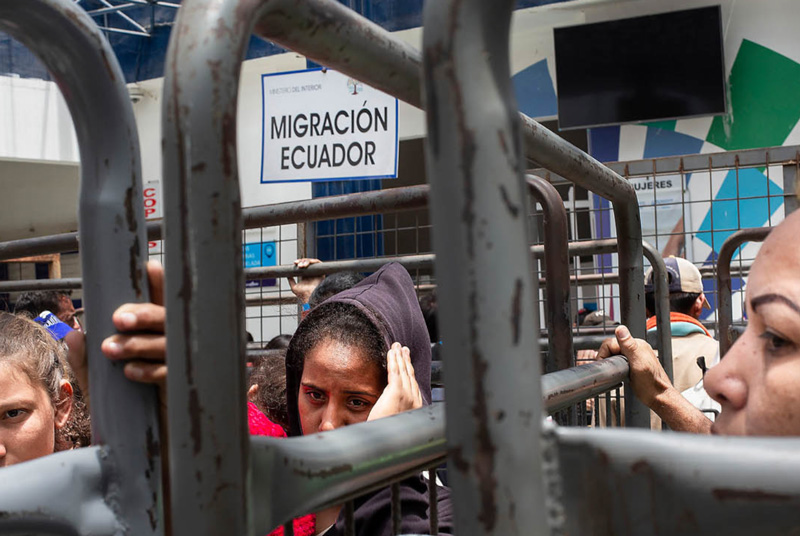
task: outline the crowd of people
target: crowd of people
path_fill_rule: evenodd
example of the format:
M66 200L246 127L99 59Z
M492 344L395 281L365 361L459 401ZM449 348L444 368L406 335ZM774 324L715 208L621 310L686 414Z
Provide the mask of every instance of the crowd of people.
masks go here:
M269 341L270 350L251 368L247 407L251 433L283 437L319 433L431 405L431 349L442 341L428 332L434 319L424 316L410 276L403 267L392 262L366 278L356 274L290 282L307 310L295 333ZM673 350L685 342L687 359L675 351L675 383L670 382L654 350L643 340L633 338L625 326L617 326L614 337L604 342L597 354L598 359L621 354L629 360L631 385L636 395L674 431L744 435L799 435L800 413L788 410L800 399L800 249L784 246L800 232L800 213L793 213L773 231L763 245L751 269L746 290L747 328L723 359L715 358L713 340L696 318L707 302L693 265L678 259L667 259L673 310ZM88 392L81 396L80 387L87 388L82 332L67 294L21 295L15 314L0 313L0 468L89 444ZM123 305L112 316L118 332L101 343L107 358L126 362L125 375L132 380L163 385L167 374L165 308L157 303ZM430 513L427 477L418 474L399 483L402 506L401 530L406 533L427 533ZM365 535L390 534L392 525L389 490L385 489L368 494L355 502L355 533ZM341 505L295 519L295 534L341 534L345 528ZM721 410L714 423L683 394L699 381ZM449 491L443 485L437 494L439 534L453 533ZM163 287L163 271L158 264L147 265L152 287ZM710 366L709 371L691 369L698 351ZM314 260L300 259L297 266L314 265ZM435 300L427 299L426 308L435 310Z

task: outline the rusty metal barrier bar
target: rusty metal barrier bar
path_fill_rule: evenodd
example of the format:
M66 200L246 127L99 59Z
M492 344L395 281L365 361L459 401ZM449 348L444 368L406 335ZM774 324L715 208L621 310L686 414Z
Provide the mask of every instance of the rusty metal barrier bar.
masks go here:
M709 436L681 433L656 433L640 430L590 430L564 427L554 429L562 474L561 489L565 504L566 520L565 534L593 536L622 535L747 535L772 536L793 534L797 529L800 506L800 489L797 484L797 475L800 470L799 441L795 438L753 438Z
M745 242L759 242L764 241L773 228L770 227L743 229L735 232L726 239L720 248L717 264L717 283L719 304L718 309L718 334L720 346L720 357L724 357L734 341L730 328L732 324L732 298L731 275L731 261L736 250Z
M372 422L354 425L322 434L289 438L252 437L250 441L252 454L251 460L253 487L252 502L260 506L254 510L254 526L257 534L263 534L291 518L352 499L372 490L384 487L390 482L416 473L445 459L446 453L444 407L439 404Z
M542 385L544 404L548 414L567 408L604 392L608 391L621 384L628 376L629 369L627 360L621 355L606 359L573 367L548 374L542 376Z
M646 338L645 320L642 237L638 202L633 186L616 173L529 118L523 116L523 127L529 156L542 166L611 201L615 217L618 245L621 319L629 328L634 337ZM649 427L649 409L633 397L631 388L627 388L625 409L627 426Z
M310 221L366 215L389 211L396 212L423 208L427 207L429 187L425 185L418 185L305 200L280 203L242 209L243 226L247 229ZM0 261L35 255L76 251L81 246L77 233L62 233L62 234L0 242ZM147 225L147 240L158 240L163 239L161 221L148 221Z
M410 270L433 268L435 254L424 254L327 262L300 269L293 265L284 265L246 269L245 276L250 279L327 275L343 271L370 272L389 262L398 262ZM657 320L659 347L667 349L658 353L671 380L671 327L665 320L669 318L668 286L666 282L665 268L658 252L644 241L643 252L654 267L656 301L659 311ZM76 289L81 287L81 280L66 278L54 280L28 280L0 282L0 292L10 292L26 290ZM547 285L548 289L555 285L559 290L559 297L570 291L562 289L565 279L567 287L571 283L590 285L620 281L618 274L571 276L565 270L552 270L548 275L556 281L554 285ZM617 239L594 240L568 243L568 254L573 256L616 252ZM270 296L245 299L248 305L290 305L296 303L296 297L291 296ZM553 245L535 245L530 248L534 258L542 258ZM565 343L554 353L571 356L574 350L565 348ZM301 217L327 217L316 211L306 211ZM326 209L326 213L340 210L335 204L333 208ZM553 363L554 370L567 368ZM553 328L548 328L549 339L552 339ZM567 322L566 331L571 333L571 327ZM544 284L548 279L541 278L539 284ZM552 266L559 267L559 263L551 262ZM553 340L547 342L548 351ZM392 202L382 197L381 202ZM565 318L569 322L569 315L565 312ZM282 223L292 222L287 220Z
M103 447L94 446L55 454L12 466L1 468L3 484L0 488L0 534L89 534L108 535L115 534L121 527L111 504L106 501L106 491L102 484L107 477L104 459L108 454Z
M455 520L460 535L512 535L548 533L551 521L548 515L541 427L542 408L539 367L531 364L530 356L538 353L538 338L533 327L538 325L537 287L528 247L524 170L519 123L510 83L508 39L513 1L491 2L468 0L460 2L427 2L424 7L425 100L427 107L427 174L431 183L431 205L440 309L439 324L446 342L442 349L448 373L447 434Z
M659 359L670 381L674 381L673 365L670 306L669 299L669 287L667 269L659 251L648 242L643 240L643 252L653 268L654 297L657 310L651 313L656 313L658 350Z
M80 149L81 177L79 221L81 242L90 245L82 254L87 329L86 338L92 399L91 415L94 441L103 445L101 481L80 484L84 492L102 490L103 499L114 513L119 526L134 534L155 535L163 533L161 511L161 476L156 387L133 383L124 377L122 364L106 360L99 349L101 341L115 332L111 319L112 313L121 303L148 301L148 287L143 265L146 254L139 147L134 117L123 75L113 51L103 35L85 12L69 0L0 0L0 30L7 32L34 52L47 67L64 96L74 123ZM84 455L72 452L60 456L60 461L69 467L72 457L78 465ZM79 510L89 517L83 522L90 524L95 515L106 516L108 512ZM20 471L35 470L43 464L20 465ZM53 505L44 505L38 516L46 515ZM73 532L81 521L72 515ZM95 479L94 474L84 473L85 477ZM38 496L28 496L33 503Z
M568 245L569 237L566 211L562 198L553 185L539 177L527 175L526 180L529 192L543 207L544 258L546 278L548 283L545 287L546 296L545 323L547 328L549 345L545 360L545 373L570 368L574 363L574 355L571 328L572 320L570 310L570 275L567 269L569 265Z
M256 533L264 533L292 518L352 499L372 490L384 487L390 482L418 472L445 459L448 449L445 437L445 408L440 403L366 424L354 425L320 435L291 438L271 438L256 436L250 438L252 453L253 503L260 505L254 512L254 528ZM547 413L553 413L564 407L580 402L618 385L628 373L627 361L619 355L605 360L541 376L542 406Z
M237 163L236 132L237 97L240 66L254 19L254 3L211 0L198 0L182 4L173 28L166 58L162 116L166 282L165 286L167 345L171 373L168 378L171 496L171 518L179 521L171 529L175 536L225 533L250 534L249 443L244 408L245 403L244 352L244 285L242 267L242 220ZM240 358L219 361L221 355Z

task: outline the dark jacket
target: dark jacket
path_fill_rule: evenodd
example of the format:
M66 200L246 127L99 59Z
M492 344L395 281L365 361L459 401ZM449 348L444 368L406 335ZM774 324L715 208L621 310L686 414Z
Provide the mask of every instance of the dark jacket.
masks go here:
M413 367L425 406L431 403L430 373L431 369L431 346L427 328L416 295L413 283L407 271L398 263L389 263L353 287L330 298L326 302L341 302L355 306L375 325L383 336L388 349L396 341L409 348ZM420 475L400 481L401 512L401 534L430 534L428 523L429 509L427 483ZM391 534L391 497L389 489L385 488L369 494L354 501L356 534L360 536L379 536ZM297 403L302 372L287 367L287 399L289 416L290 434L298 436L301 432ZM439 487L437 504L439 508L439 533L452 535L452 518L449 492L447 488ZM344 533L344 521L341 515L336 524L326 535L334 536ZM311 310L303 322L309 321L318 309ZM292 361L291 356L287 356L287 362ZM290 344L289 353L294 348Z

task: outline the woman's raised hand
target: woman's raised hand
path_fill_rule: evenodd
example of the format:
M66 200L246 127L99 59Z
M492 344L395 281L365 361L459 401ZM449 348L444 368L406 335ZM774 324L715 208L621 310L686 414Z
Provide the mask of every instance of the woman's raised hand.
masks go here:
M387 385L382 394L371 410L367 420L369 421L411 410L421 408L423 404L422 397L411 361L409 348L395 342L387 353L387 370L388 380Z

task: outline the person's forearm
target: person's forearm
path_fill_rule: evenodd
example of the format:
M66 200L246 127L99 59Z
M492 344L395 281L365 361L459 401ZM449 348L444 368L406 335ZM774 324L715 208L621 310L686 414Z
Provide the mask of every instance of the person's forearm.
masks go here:
M701 411L696 408L674 388L666 389L662 394L657 396L650 407L669 427L672 431L677 431L704 434L709 434L712 423Z

